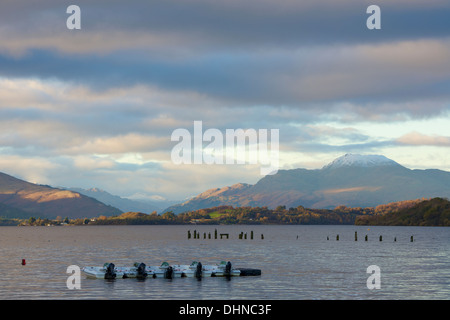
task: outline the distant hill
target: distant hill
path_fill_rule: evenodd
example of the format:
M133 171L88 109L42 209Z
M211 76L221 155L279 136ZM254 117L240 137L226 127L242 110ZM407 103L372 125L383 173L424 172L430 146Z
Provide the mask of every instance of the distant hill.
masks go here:
M69 188L69 190L80 193L93 198L105 204L110 205L121 210L123 212L138 212L151 213L154 211L158 212L165 208L158 207L155 203L134 200L123 198L119 196L113 195L105 191L98 188L85 189L79 188Z
M236 207L245 206L258 206L251 203L246 204L244 197L247 190L252 188L251 184L238 183L228 187L210 189L183 203L171 206L166 209L165 212L171 211L177 214L179 213L193 211L201 209L210 208L225 205L238 206Z
M67 217L72 218L85 218L96 217L100 215L108 216L121 214L123 212L118 209L104 204L95 199L86 196L76 192L55 188L49 186L33 184L16 178L4 173L0 173L0 217L15 218L42 217L40 218L55 218L59 216L63 218Z
M227 187L210 189L183 203L169 207L165 210L178 213L224 205L239 207L245 206L274 208L280 205L288 207L296 207L300 205L308 208L331 209L341 205L352 207L373 207L383 204L413 199L441 197L450 197L450 172L432 169L424 170L411 170L381 155L357 155L347 154L336 159L321 169L311 170L303 169L279 170L277 174L266 176L253 185L240 183Z
M450 201L442 198L436 198L420 202L410 208L406 208L396 211L383 214L378 214L370 216L360 216L356 218L355 224L360 225L379 225L402 226L450 226Z

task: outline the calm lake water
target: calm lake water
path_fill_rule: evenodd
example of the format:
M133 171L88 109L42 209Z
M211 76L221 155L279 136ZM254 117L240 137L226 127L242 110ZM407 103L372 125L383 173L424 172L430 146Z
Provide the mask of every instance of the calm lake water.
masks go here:
M68 227L0 227L0 299L83 299L137 299L182 300L245 299L253 300L352 299L450 299L450 228L430 227L309 226L192 226L90 226ZM211 278L196 279L190 278L137 280L133 279L117 279L113 281L81 277L81 290L69 290L66 285L68 265L84 266L101 265L110 261L118 265L131 265L135 262L143 262L149 265L159 265L164 261L175 264L190 264L194 259L205 264L214 264L223 260L232 262L234 267L258 268L262 270L262 275L257 277ZM381 288L369 290L367 286L367 267L377 265L380 269ZM214 235L215 228L219 233L229 233L230 239L203 239L203 233ZM187 230L201 232L201 239L187 239ZM241 240L237 237L242 232L247 232L248 240ZM250 241L250 233L253 229L255 238ZM26 266L21 265L22 258L26 260ZM353 238L358 231L358 242ZM366 234L369 241L363 241ZM415 242L409 242L412 235Z

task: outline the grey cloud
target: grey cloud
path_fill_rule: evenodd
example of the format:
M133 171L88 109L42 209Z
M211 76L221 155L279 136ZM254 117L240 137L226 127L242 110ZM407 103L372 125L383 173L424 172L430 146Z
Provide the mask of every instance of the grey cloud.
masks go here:
M142 31L164 36L175 34L182 34L185 41L180 46L195 45L221 47L253 47L280 46L297 47L301 45L382 41L408 38L448 36L450 31L448 18L450 7L445 1L428 1L422 4L413 4L409 1L379 1L383 16L383 29L377 33L369 33L365 25L367 17L366 10L369 4L346 0L336 1L292 1L286 0L274 1L252 0L245 1L175 0L145 1L85 1L81 0L76 2L82 9L82 26L84 32L94 32L102 29L114 33L121 30L132 33ZM34 34L53 34L65 31L66 8L69 3L48 0L23 3L17 1L3 4L0 17L11 31L30 31Z
M45 78L57 77L62 80L90 86L97 90L107 90L111 88L130 87L141 84L146 84L174 91L189 91L208 96L230 106L253 106L257 105L286 106L313 109L317 106L326 108L345 101L361 105L369 103L383 103L421 100L440 97L448 99L447 85L449 81L449 57L450 42L446 41L415 41L401 49L403 43L388 43L380 49L376 46L335 48L338 52L323 52L326 48L311 49L307 52L282 52L254 56L250 53L233 56L233 53L200 57L180 63L163 61L126 61L114 55L100 58L85 58L58 57L48 53L40 52L19 61L7 57L0 58L0 73L12 77L38 76ZM387 58L394 53L395 58ZM409 59L412 63L404 63ZM371 53L372 48L376 54Z
M84 85L99 91L145 84L171 91L188 91L204 95L233 107L243 107L267 105L278 107L286 106L312 110L316 108L326 112L338 102L350 102L356 106L379 103L423 100L432 96L448 100L449 66L449 4L439 0L428 2L427 6L406 1L383 1L379 4L383 9L383 29L372 33L365 28L366 5L347 0L335 1L233 1L181 1L168 0L164 1L81 1L83 28L78 34L65 30L65 4L55 1L32 2L29 6L9 2L0 15L4 19L0 31L5 37L0 46L0 74L9 77L37 77L47 79L55 77L63 81ZM9 51L26 53L10 56ZM389 113L393 111L373 110Z

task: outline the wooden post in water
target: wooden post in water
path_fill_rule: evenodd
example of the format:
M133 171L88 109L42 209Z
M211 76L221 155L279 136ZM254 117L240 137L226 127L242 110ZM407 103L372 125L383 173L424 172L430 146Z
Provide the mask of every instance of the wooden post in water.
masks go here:
M208 239L211 239L211 233L209 231L208 235Z
M188 232L188 239L191 239L191 233L189 229Z
M369 236L365 235L365 241L368 241L368 237Z
M379 240L381 243L382 239L382 235L380 235Z
M206 232L204 232L204 237L202 238L206 239Z
M396 237L394 237L394 242L396 242Z
M263 240L264 239L264 235L262 233L261 235L261 239Z
M253 240L253 236L254 236L253 230L252 230L250 235L250 239Z
M355 231L355 241L357 241L357 231Z
M197 237L197 232L198 231L194 230L194 239L198 238Z
M413 236L411 234L410 242L411 242L415 241L413 240Z
M329 236L327 236L327 242L329 240Z
M247 233L244 234L244 239L247 239Z
M217 239L217 229L215 229L215 239Z
M339 234L337 234L336 241L339 241Z

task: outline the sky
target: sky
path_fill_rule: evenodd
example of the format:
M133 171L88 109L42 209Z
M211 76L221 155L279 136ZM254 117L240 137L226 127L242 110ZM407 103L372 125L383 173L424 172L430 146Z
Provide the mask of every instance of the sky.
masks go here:
M118 0L63 1L59 0L19 1L2 0L0 4L0 171L31 182L59 187L100 188L121 197L180 200L185 199L211 188L227 186L240 182L254 184L262 177L259 163L229 164L175 164L170 154L177 143L170 138L175 129L183 128L194 133L194 121L201 121L204 129L216 129L224 133L229 129L279 129L279 169L303 168L318 169L346 153L381 154L411 169L433 168L450 171L450 18L450 2L446 0L379 0L375 1L337 0ZM381 8L381 29L369 30L365 24L370 15L365 11L373 3ZM81 29L68 29L66 22L71 16L66 10L71 4L81 8Z

